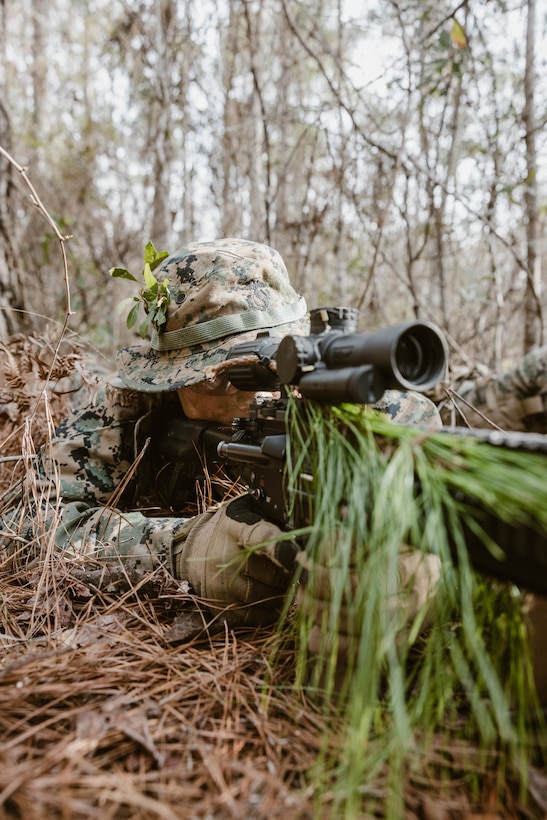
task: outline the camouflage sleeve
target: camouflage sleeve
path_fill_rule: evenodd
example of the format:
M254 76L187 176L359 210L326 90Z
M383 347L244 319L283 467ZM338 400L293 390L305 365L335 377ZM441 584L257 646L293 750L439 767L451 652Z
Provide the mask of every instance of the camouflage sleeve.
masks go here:
M55 534L55 546L86 566L129 562L133 570L145 572L163 566L172 573L172 547L187 519L166 517L149 518L138 512L123 512L107 507L89 507L80 502L73 502L63 506Z
M40 451L36 475L26 478L21 492L15 495L8 511L3 510L0 519L0 553L27 563L45 554L51 545L84 563L131 561L134 568L148 570L163 562L169 570L171 546L185 519L164 517L149 518L139 512L124 512L120 488L127 486L139 447L137 431L146 409L142 395L104 388L94 403L74 413L62 422L51 441Z
M498 379L500 390L503 394L515 393L520 399L547 391L547 346L527 353L516 366L510 369Z
M528 353L514 366L501 375L489 375L464 382L456 391L467 403L463 409L472 425L478 427L489 427L492 422L504 429L543 433L547 432L547 346ZM469 405L478 410L485 418L473 412Z
M173 547L181 533L188 529L188 520L184 518L166 517L149 518L139 512L125 512L106 506L93 507L81 502L74 502L55 504L49 503L38 510L35 505L25 507L21 504L0 517L0 566L10 569L19 566L32 566L37 560L46 556L52 548L61 551L77 565L88 568L97 568L104 564L123 564L135 573L146 572L162 565L173 574L172 556Z
M54 437L42 451L40 472L43 477L48 478L55 474L58 478L58 494L65 500L84 501L91 504L105 504L111 501L113 493L118 491L131 471L136 455L135 433L140 419L147 410L143 405L144 397L132 391L112 390L106 385L99 393L95 401L66 418L58 427Z

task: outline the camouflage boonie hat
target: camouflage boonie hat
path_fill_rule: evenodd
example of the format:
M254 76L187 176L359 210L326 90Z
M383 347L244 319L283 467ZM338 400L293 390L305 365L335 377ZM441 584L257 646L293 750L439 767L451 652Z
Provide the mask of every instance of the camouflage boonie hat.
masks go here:
M254 339L259 331L269 330L272 334L280 337L290 334L308 334L309 326L306 302L292 289L286 267L279 253L269 246L245 240L228 238L215 241L189 244L169 257L155 274L160 283L167 278L171 301L167 310L166 321L160 332L153 328L149 345L139 345L120 350L117 355L120 376L127 386L145 392L167 391L204 381L213 367L224 361L229 351L237 344Z

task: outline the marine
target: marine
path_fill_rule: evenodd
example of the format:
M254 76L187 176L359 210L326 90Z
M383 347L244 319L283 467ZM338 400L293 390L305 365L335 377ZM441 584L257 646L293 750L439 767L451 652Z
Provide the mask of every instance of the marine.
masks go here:
M134 573L145 573L161 566L202 600L213 617L223 616L230 625L263 625L276 620L295 570L296 545L280 535L279 527L257 515L245 493L225 500L220 485L204 505L193 474L183 474L175 497L172 492L172 469L181 469L156 451L153 440L167 414L226 423L247 413L255 392L237 390L223 374L222 366L230 349L266 330L275 337L310 332L306 301L294 291L280 253L266 245L234 238L192 243L166 258L156 276L169 293L152 325L149 341L120 350L117 355L118 376L106 383L90 405L79 408L61 423L51 441L41 450L36 478L2 515L0 546L13 562L38 562L50 546L78 565L89 567L121 562ZM376 408L396 422L438 428L442 424L436 407L427 397L411 392L386 391Z

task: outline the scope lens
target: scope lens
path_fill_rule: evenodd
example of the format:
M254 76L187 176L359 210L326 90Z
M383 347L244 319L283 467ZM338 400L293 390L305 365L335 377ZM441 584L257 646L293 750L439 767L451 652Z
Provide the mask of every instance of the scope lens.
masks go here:
M407 331L401 338L397 346L396 355L396 363L400 373L408 382L419 382L423 376L423 366L424 362L423 349L417 338L411 333Z

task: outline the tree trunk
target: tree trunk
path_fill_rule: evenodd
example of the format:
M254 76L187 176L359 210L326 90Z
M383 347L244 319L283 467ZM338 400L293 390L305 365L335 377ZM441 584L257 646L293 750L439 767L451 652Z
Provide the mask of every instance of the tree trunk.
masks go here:
M17 262L18 256L14 239L14 208L12 198L14 192L13 167L4 155L0 153L0 339L5 340L11 335L24 327L25 321L23 293L20 272ZM9 153L11 149L11 128L8 114L0 101L0 146Z
M534 347L542 343L541 274L541 256L538 252L539 232L537 173L538 167L536 138L535 93L536 75L535 62L535 36L536 0L527 0L527 19L525 73L524 90L525 96L523 114L527 163L527 173L524 197L526 220L526 243L527 273L525 304L524 335L524 353L528 352Z
M151 232L153 241L158 248L169 247L171 239L170 235L172 222L170 203L170 185L172 161L172 149L170 141L171 121L171 100L170 55L168 46L169 38L169 30L175 12L170 0L156 0L156 27L155 42L157 59L154 104L156 111L155 124L155 137L153 147L153 177L154 191Z
M0 153L0 340L5 340L15 329L17 318L10 309L13 295L10 291L10 268L14 265L15 257L12 241L12 217L10 205L10 194L12 187L12 168L8 160ZM6 12L4 3L0 3L0 99L5 100L7 96L6 47ZM9 117L5 106L0 101L0 146L10 153L11 150L11 130Z
M31 66L33 108L32 113L32 128L36 154L39 169L43 155L44 137L44 117L47 87L47 62L45 23L48 6L44 0L33 0L32 7L32 68Z

